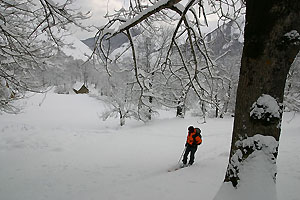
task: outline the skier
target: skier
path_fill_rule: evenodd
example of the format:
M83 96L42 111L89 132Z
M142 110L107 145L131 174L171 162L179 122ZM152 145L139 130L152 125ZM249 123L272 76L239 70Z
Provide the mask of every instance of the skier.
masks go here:
M188 129L188 134L186 144L185 143L186 149L182 161L184 166L188 165L187 164L188 156L190 153L189 165L192 165L194 162L195 154L197 150L199 144L200 145L202 143L201 134L200 135L201 131L199 128L194 128L193 126L189 126ZM197 131L195 130L198 129Z

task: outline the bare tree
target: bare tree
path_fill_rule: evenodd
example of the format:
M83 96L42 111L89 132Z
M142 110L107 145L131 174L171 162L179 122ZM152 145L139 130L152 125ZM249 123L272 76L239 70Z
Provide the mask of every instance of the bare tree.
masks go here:
M107 105L106 111L102 113L101 117L104 121L110 117L119 117L120 121L120 126L125 125L127 118L131 118L138 119L138 115L137 110L135 104L137 100L136 95L137 91L134 90L132 82L133 77L130 71L122 70L118 69L118 66L115 66L115 70L111 72L112 76L107 76L107 80L104 82L109 82L105 87L105 95L95 97L102 101Z
M1 90L7 90L8 87L14 95L2 95L5 93L0 93L0 109L3 111L14 112L11 102L15 99L22 96L24 91L38 91L41 84L36 81L35 73L38 69L42 71L50 67L45 61L55 53L55 49L63 44L62 38L65 34L63 30L66 30L68 24L74 24L83 28L83 26L77 21L86 18L86 15L69 8L72 1L68 0L62 4L57 4L50 0L40 0L35 2L30 0L17 1L13 0L12 1L0 0L0 61L1 69L0 67Z
M131 45L132 55L136 79L141 91L140 95L142 100L145 91L139 77L139 65L137 57L136 46L133 41L129 29L136 25L148 32L154 33L157 28L156 24L150 21L158 21L167 25L171 22L177 23L171 34L168 43L168 49L166 49L162 59L160 61L160 74L165 77L167 87L169 82L175 80L180 84L179 92L172 101L173 107L183 104L177 100L186 98L181 98L182 94L187 94L190 90L194 92L202 102L214 103L212 96L213 87L209 77L213 76L210 67L214 66L214 62L210 58L207 51L200 27L202 22L199 19L200 15L203 16L204 7L196 1L191 1L185 7L177 3L180 1L172 1L148 2L149 4L137 1L135 2L132 1L127 11L123 8L115 14L106 16L110 21L98 31L96 38L97 44L94 52L97 53L106 65L111 61L110 54L110 49L103 46L105 40L114 36L122 32L128 36ZM199 13L193 9L194 6L199 9ZM185 47L182 44L183 42L190 45ZM172 99L165 99L161 102L165 102ZM178 14L179 17L174 16L174 13ZM162 11L167 8L169 11ZM113 30L118 26L117 31ZM187 15L191 14L191 18ZM176 55L177 59L173 59Z
M233 132L229 162L225 179L223 184L215 199L250 199L254 198L259 199L276 199L276 190L275 186L276 176L276 161L281 128L283 95L287 75L291 65L300 49L300 2L296 0L267 0L263 1L253 0L243 1L224 1L208 1L213 9L213 13L218 15L220 23L227 20L232 20L243 12L243 2L246 6L246 24L244 38L244 44L236 103L234 128ZM202 73L204 69L209 71L209 67L213 67L214 63L210 59L206 51L199 47L201 43L205 47L201 33L201 23L207 23L207 15L212 13L204 12L203 1L192 0L181 6L180 0L164 0L160 1L151 1L147 4L142 1L131 1L128 11L121 12L126 15L121 17L120 12L115 15L98 33L99 40L105 35L114 35L124 31L130 39L129 29L137 25L146 26L148 20L174 20L174 15L169 16L170 10L179 14L171 42L165 66L171 62L169 55L175 45L181 57L182 53L177 40L184 34L190 47L192 58L189 62L191 69L182 58L183 65L189 78L191 86L200 99L205 100L199 91L207 92L208 88L204 87L197 75ZM256 177L270 184L271 190L266 190L256 193L254 188ZM199 68L199 61L197 54L202 55L207 64L205 68ZM241 190L249 190L250 196L238 196ZM122 24L115 30L108 30L117 22ZM136 62L134 45L131 39L132 50L134 62ZM247 173L255 175L254 179L247 179ZM263 163L261 167L250 167L259 163Z

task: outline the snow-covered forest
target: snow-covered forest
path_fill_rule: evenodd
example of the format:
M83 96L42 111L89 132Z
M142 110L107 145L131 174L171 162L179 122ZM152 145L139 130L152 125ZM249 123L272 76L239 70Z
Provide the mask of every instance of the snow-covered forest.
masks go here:
M300 30L299 17L300 2L291 0L286 3L267 1L261 4L257 1L222 1L176 0L146 1L134 0L124 1L122 8L105 14L107 23L97 29L94 37L80 40L71 34L70 27L76 26L88 32L92 28L84 25L91 15L73 7L76 2L62 1L0 0L0 163L4 163L0 175L0 198L9 200L26 199L128 199L180 199L184 198L224 200L235 199L296 200L300 195L298 190L300 173L296 167L299 162L296 146L300 104ZM188 168L168 173L168 169L177 165L185 143L188 128L191 124L202 129L203 141L198 150L195 164ZM278 6L285 7L281 11Z

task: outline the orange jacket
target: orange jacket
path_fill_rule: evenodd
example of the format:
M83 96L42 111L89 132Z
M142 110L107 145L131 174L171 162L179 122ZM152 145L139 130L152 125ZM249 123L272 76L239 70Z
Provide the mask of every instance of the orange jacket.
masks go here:
M196 130L195 128L194 132L190 133L188 133L187 139L187 143L190 145L200 145L202 142L202 140L199 135L196 135Z

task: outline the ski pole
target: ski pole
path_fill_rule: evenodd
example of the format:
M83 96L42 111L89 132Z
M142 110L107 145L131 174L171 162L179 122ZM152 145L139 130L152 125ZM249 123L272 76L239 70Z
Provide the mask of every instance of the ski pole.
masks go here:
M180 163L181 160L185 152L187 147L185 147L179 159L178 163Z

